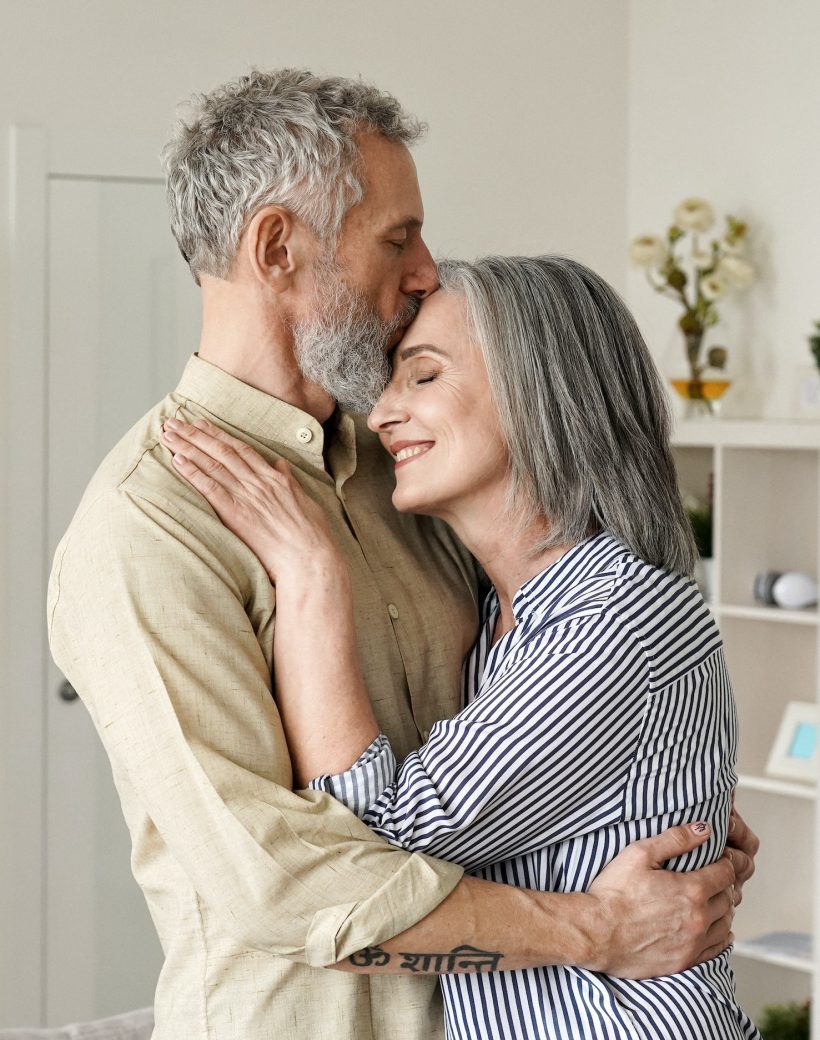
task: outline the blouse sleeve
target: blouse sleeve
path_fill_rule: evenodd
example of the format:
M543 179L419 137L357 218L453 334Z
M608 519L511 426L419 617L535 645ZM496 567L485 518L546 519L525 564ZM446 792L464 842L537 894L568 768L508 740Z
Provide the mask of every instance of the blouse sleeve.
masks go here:
M384 734L380 734L348 770L340 774L322 775L310 781L308 785L310 789L322 791L334 797L361 819L386 788L393 782L397 767L396 760L388 739Z
M473 870L624 819L623 784L635 756L648 699L649 677L645 654L633 633L610 618L607 624L599 617L577 626L567 641L533 639L485 681L475 700L450 720L436 723L425 746L408 756L398 769L386 738L380 736L351 769L341 776L319 778L314 785L339 797L376 832L395 845L447 859Z

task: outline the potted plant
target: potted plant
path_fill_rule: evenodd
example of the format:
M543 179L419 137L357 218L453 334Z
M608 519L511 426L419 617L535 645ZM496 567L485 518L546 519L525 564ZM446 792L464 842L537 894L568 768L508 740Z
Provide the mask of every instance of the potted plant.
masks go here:
M820 320L814 322L814 331L808 338L810 349L819 370L820 368Z
M711 486L708 499L706 503L693 496L687 495L684 500L684 506L694 535L699 557L695 572L695 579L706 602L713 600L713 512L711 502Z
M809 1003L803 1004L791 1003L771 1005L764 1008L757 1024L764 1040L810 1040L810 1007Z
M715 224L715 214L711 204L702 198L692 197L683 200L674 211L673 222L664 237L651 234L640 235L631 242L630 251L631 262L645 270L648 282L655 291L671 298L683 309L678 323L684 338L688 376L684 379L672 379L672 385L688 401L687 416L713 415L718 400L729 386L729 380L718 376L703 378L707 370L724 371L728 356L727 348L716 345L706 349L704 343L705 332L719 322L718 302L731 291L746 288L754 278L754 269L744 256L748 231L747 224L731 216L726 217L724 234L707 240L702 237Z

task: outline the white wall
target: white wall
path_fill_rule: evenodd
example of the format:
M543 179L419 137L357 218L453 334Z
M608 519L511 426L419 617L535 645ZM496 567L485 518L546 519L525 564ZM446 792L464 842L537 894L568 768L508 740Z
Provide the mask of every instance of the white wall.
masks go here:
M625 236L627 0L511 0L501 5L485 0L416 0L411 4L374 0L235 0L230 4L208 0L59 0L3 0L0 70L0 504L18 491L10 482L9 431L33 423L26 396L10 382L12 356L24 365L29 344L10 341L10 288L9 125L22 122L47 128L51 170L63 173L154 176L159 173L157 157L178 101L255 66L308 65L319 71L364 76L391 90L431 125L430 136L416 153L427 210L427 238L433 250L453 253L563 251L584 259L622 287ZM0 509L0 835L0 920L27 913L36 931L40 882L38 863L42 807L39 709L44 692L29 678L37 673L19 603L42 593L40 575L11 577L32 536L24 522L7 523L7 509ZM4 939L0 928L0 1020L4 996L36 1014L37 952ZM42 508L34 486L29 512Z
M815 0L792 0L780 4L765 0L687 0L630 0L628 224L630 236L645 231L664 232L676 203L686 195L703 195L720 210L748 219L753 233L753 257L762 279L751 291L720 309L726 318L714 331L714 339L728 345L735 382L725 400L726 415L785 417L794 416L797 369L814 365L805 340L814 319L820 319L820 204L820 77L816 63L820 41L820 4ZM630 274L627 293L665 374L684 373L680 335L675 325L679 312L672 301L653 296L640 275Z

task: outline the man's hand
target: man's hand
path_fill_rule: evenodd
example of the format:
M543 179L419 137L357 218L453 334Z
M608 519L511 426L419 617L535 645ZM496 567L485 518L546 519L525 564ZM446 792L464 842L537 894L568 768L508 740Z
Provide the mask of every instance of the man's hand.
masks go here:
M698 848L712 832L706 823L672 828L654 837L631 844L600 873L588 892L599 902L602 943L594 957L583 966L622 978L645 978L675 973L716 956L734 939L731 930L734 909L733 888L736 876L731 857L725 856L713 864L694 872L678 873L662 869L663 862ZM757 839L750 844L746 838L749 829L738 819L735 826L753 855Z
M724 854L730 858L734 867L736 879L734 887L734 905L738 906L742 900L742 885L751 878L755 870L754 859L759 849L759 840L737 812L733 803L729 824L728 848Z

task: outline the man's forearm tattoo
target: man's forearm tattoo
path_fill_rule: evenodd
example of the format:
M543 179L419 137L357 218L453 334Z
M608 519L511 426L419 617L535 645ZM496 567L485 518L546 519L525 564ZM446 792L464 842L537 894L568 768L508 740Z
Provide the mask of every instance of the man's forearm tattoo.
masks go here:
M363 968L377 966L382 967L388 965L391 955L377 946L373 946L362 950L349 957L349 963L354 966Z
M498 970L498 965L503 956L501 952L484 951L468 945L460 945L448 953L440 952L419 953L403 952L393 955L377 946L367 948L351 956L348 961L352 966L361 968L376 967L386 967L397 958L401 959L397 966L399 970L406 970L413 973L432 974L463 972L481 972Z

